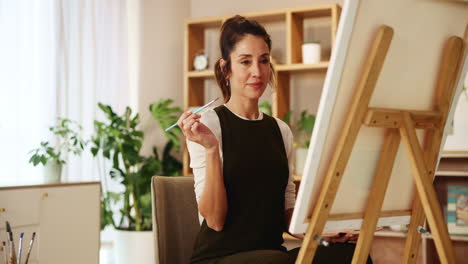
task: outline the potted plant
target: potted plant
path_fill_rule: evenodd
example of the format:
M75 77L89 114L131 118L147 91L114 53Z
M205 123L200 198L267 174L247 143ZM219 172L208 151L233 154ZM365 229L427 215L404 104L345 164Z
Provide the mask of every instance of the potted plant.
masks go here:
M300 117L297 123L296 130L297 128L296 137L297 143L295 143L296 147L295 158L295 174L302 174L308 149L309 148L311 135L314 127L315 121L315 115L308 114L306 110L301 112Z
M140 124L139 114L132 114L132 110L127 107L123 115L117 115L109 105L98 104L106 117L106 121L94 121L95 132L92 138L91 152L98 162L100 171L105 171L106 163L111 163L108 172L101 175L103 190L101 203L102 213L101 228L111 225L116 231L115 250L117 263L154 263L154 251L152 229L151 196L151 178L155 175L176 176L181 174L182 163L172 156L171 151L181 145L177 136L177 130L173 130L168 142L165 146L161 156L155 146L152 155L145 157L140 155L144 133L136 127ZM175 117L182 111L178 108L170 108L171 99L151 105L153 117L156 113L158 122L167 122ZM123 188L123 192L113 192L108 189L109 178L120 183Z
M64 118L58 118L57 125L48 128L56 138L57 142L54 147L49 141L42 141L39 147L30 151L31 155L29 162L36 166L40 164L44 165L44 176L45 182L59 182L61 178L62 165L66 163L66 158L67 154L80 155L86 146L86 142L81 138L80 134L82 127L77 122Z

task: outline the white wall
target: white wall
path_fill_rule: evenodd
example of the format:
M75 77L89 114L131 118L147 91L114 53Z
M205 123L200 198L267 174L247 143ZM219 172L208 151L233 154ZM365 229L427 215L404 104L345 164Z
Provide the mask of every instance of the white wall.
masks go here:
M287 0L289 1L281 0L271 0L267 1L253 0L220 1L220 0L191 0L191 7L190 14L193 18L209 16L229 15L244 12L250 12L272 10L284 8L298 7L302 7L320 4L336 3L343 4L343 0Z
M183 106L183 30L184 20L189 17L190 4L189 0L129 0L129 18L130 22L129 35L131 51L129 62L132 68L130 73L132 90L136 91L133 95L134 99L131 105L141 114L141 128L145 133L145 140L143 146L143 155L150 153L153 145L157 145L160 152L167 140L149 112L149 105L161 99L171 98L175 101L174 105Z

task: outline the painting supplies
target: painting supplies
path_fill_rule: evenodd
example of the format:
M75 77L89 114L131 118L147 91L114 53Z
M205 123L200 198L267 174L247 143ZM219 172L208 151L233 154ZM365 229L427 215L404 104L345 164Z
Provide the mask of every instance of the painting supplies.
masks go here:
M5 241L1 242L3 243L2 245L2 249L4 257L4 264L8 264L8 260L6 243Z
M14 242L13 235L13 233L10 225L8 221L6 221L6 228L9 235L9 246L10 244L9 253L10 251L9 261L12 263L10 264L15 264L17 261Z
M11 227L10 227L8 222L6 222L6 241L5 250L7 251L5 251L7 255L9 252L10 245L9 236L9 230L11 230Z
M33 232L31 240L29 244L29 247L27 252L26 259L24 264L28 264L29 259L32 249L36 234L37 233Z
M215 99L211 101L205 105L199 108L194 111L193 110L193 114L199 113L200 112L207 108L209 106L217 100L219 98L215 98ZM176 125L177 127L177 123L175 123L169 127L165 129L165 133L166 132L175 127Z
M21 232L20 235L19 243L18 248L18 255L17 264L21 264L22 248L24 233L25 232Z
M9 235L10 245L10 249L9 264L15 264L17 261L15 250L13 236L13 232L10 232Z

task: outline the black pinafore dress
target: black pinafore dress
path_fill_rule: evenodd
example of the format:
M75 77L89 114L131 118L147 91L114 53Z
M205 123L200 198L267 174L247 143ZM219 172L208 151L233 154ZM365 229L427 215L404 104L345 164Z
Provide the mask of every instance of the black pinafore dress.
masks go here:
M219 258L241 252L256 250L277 250L284 251L282 234L285 229L285 191L288 181L289 174L288 161L281 132L275 119L265 114L262 120L245 120L237 116L223 105L214 109L219 118L222 133L223 163L223 175L227 195L228 207L225 223L222 231L218 232L213 230L207 226L206 221L203 222L195 243L191 263L202 264L215 262Z

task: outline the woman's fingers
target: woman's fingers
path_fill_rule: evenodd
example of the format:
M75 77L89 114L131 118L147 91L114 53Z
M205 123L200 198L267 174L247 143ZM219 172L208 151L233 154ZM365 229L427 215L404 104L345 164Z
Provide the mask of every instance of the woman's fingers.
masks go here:
M188 112L184 112L180 117L177 122L178 125L181 129L183 126L183 122L186 118L192 114L191 111L186 111Z
M196 130L193 129L194 125L199 123L200 122L199 120L201 116L198 114L189 114L191 115L186 115L184 119L181 119L180 126L181 129L185 136L188 140L196 142L197 141L196 136L194 133ZM195 128L199 127L197 125Z
M197 129L199 125L199 121L197 120L191 127L191 131L192 133L196 133L197 131Z
M186 130L190 130L192 126L196 121L196 119L192 118L188 118L190 119L184 120L183 125L183 129Z
M184 127L189 121L194 119L197 120L201 117L199 114L194 114L190 111L186 111L188 112L183 113L177 122L178 125L184 133L185 135L186 129L185 130Z

